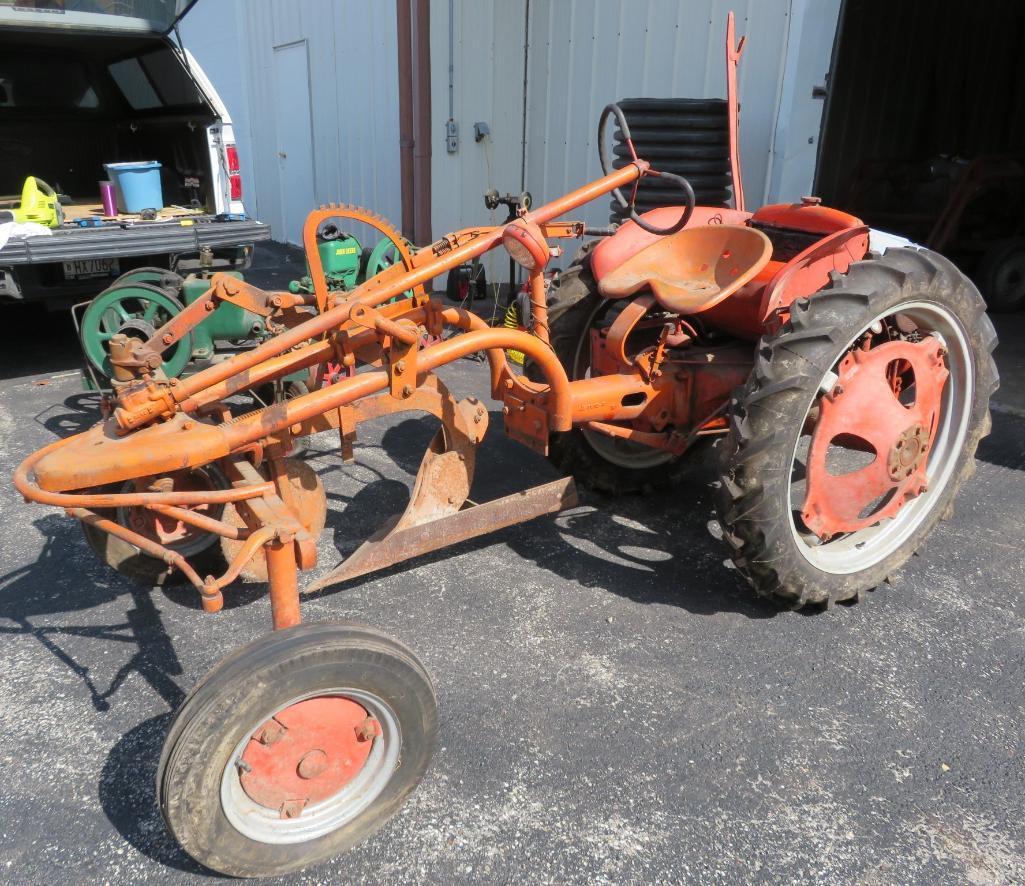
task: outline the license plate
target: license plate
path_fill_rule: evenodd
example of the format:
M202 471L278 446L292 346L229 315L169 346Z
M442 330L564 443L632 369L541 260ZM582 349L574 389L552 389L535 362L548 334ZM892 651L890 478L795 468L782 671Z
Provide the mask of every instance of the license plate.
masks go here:
M95 277L112 277L120 275L118 258L100 258L69 261L63 262L63 271L66 279L83 279Z

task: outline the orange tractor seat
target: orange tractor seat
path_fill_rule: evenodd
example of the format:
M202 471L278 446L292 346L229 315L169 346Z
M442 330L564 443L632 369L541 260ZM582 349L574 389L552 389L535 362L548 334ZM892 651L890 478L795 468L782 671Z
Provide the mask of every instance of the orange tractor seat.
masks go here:
M650 288L657 302L668 311L683 315L707 310L736 292L759 273L769 261L773 247L767 236L759 230L741 225L704 225L682 229L674 234L659 238L604 274L599 282L599 293L608 298L622 298Z

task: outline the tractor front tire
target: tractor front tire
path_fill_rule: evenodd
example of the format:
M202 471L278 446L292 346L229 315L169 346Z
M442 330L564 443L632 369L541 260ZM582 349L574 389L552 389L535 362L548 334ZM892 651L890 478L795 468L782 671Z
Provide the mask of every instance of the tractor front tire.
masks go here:
M946 258L926 250L901 248L852 264L846 275L834 274L827 288L793 303L789 320L778 333L761 339L749 381L731 399L730 430L720 453L719 527L737 569L759 593L789 608L854 600L890 576L916 552L941 519L952 514L954 497L973 471L976 445L990 430L989 401L999 382L991 355L997 340L978 290ZM802 482L810 489L809 457L802 472L798 454L802 440L812 436L827 396L831 406L844 394L836 379L875 348L872 335L885 323L885 329L911 330L901 341L942 343L939 353L949 374L933 398L939 405L934 428L921 452L927 484L923 492L901 499L893 516L866 526L889 503L869 503L851 525L856 531L823 535L809 530L807 500L796 496ZM902 451L900 446L872 454L860 440L861 457L884 466ZM835 500L842 472L830 471L824 485ZM850 416L852 429L874 409L863 409ZM841 434L835 439L845 446L851 437ZM901 423L899 407L889 410ZM915 385L916 398L925 383Z
M423 778L437 743L438 723L434 689L428 671L405 645L371 628L347 623L310 623L267 634L218 663L192 691L176 714L166 738L157 773L157 800L170 832L192 858L214 871L234 877L273 877L291 873L338 855L371 835L390 819Z

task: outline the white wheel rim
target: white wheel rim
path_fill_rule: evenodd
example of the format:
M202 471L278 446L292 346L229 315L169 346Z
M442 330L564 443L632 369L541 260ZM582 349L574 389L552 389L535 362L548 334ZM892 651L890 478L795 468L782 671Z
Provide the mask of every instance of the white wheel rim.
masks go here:
M220 793L222 810L233 827L245 836L255 841L268 844L292 844L310 841L337 830L365 811L381 793L390 780L399 762L401 746L401 731L398 719L391 707L378 696L365 690L350 688L332 688L310 692L276 705L257 721L235 747L222 774ZM368 758L358 773L336 793L319 803L304 808L298 817L283 820L278 811L256 803L245 791L240 780L238 766L249 742L258 728L276 713L302 701L322 696L339 696L359 703L381 724L381 735L375 738Z
M788 490L788 511L791 530L798 550L813 567L832 574L850 574L862 571L882 562L910 539L933 510L952 477L966 438L971 417L975 376L971 350L963 324L948 308L935 302L915 301L890 308L869 320L847 344L839 358L875 323L897 314L906 315L924 331L939 338L947 350L948 379L943 390L940 415L926 468L928 491L907 502L895 515L872 526L823 544L812 543L810 535L798 527L794 514L800 503L793 501L793 481ZM798 435L791 453L790 465L792 471L802 436ZM823 376L823 381L835 373L836 363Z

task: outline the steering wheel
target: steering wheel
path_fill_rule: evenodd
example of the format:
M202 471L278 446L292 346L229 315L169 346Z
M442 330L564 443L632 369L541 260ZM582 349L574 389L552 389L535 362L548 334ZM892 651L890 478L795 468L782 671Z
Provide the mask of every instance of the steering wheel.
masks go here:
M629 211L630 218L645 231L660 236L676 233L685 227L693 214L695 203L695 195L692 187L686 178L672 173L649 170L647 174L670 180L677 184L683 193L685 206L680 218L676 223L664 230L644 220L636 211L633 202L626 199L619 188L614 189L612 193L621 206ZM610 117L614 116L634 159L637 159L627 121L620 107L614 103L609 103L603 110L599 121L598 146L600 163L604 175L610 174L610 167L605 138L607 124Z

